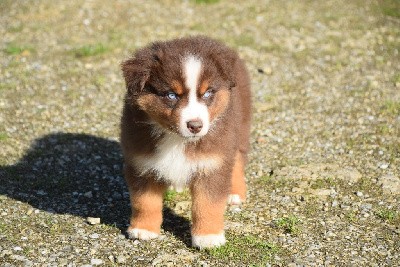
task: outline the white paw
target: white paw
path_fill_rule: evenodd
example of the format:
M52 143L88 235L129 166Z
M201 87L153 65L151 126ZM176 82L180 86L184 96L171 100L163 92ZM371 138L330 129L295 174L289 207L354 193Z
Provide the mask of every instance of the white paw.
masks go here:
M234 206L238 206L242 204L242 201L239 195L237 194L230 194L228 197L228 202L227 200L228 205Z
M226 242L225 236L223 232L220 234L200 235L193 235L192 238L192 245L201 249L205 248L209 248L218 247L224 245Z
M127 231L128 237L132 239L147 240L156 238L159 236L158 234L144 229L134 228Z

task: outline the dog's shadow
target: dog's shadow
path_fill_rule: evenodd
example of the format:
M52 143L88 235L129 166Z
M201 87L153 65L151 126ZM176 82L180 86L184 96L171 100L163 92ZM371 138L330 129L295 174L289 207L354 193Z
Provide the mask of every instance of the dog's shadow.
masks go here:
M104 224L114 225L124 232L128 223L130 212L129 195L122 174L122 156L119 143L112 140L85 134L57 133L48 135L36 140L18 163L8 166L0 166L0 194L29 204L35 208L49 212L60 214L70 214L82 217L99 217ZM171 209L165 207L163 212L164 218L163 228L180 239L187 245L189 245L188 239L190 226L188 220L175 214Z

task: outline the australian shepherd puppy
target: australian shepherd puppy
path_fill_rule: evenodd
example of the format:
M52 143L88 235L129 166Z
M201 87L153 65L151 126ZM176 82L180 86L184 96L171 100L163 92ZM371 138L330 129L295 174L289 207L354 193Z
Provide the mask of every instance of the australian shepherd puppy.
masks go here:
M179 190L188 186L192 197L192 226L191 230L193 246L201 248L216 247L225 244L224 225L224 211L227 204L239 205L245 200L246 192L244 172L249 146L251 103L250 83L244 63L233 50L217 41L204 37L190 37L163 42L156 42L137 51L133 57L122 63L122 69L127 88L121 124L121 141L124 158L124 174L130 193L132 212L128 233L131 238L146 240L159 236L162 219L163 196L169 185Z

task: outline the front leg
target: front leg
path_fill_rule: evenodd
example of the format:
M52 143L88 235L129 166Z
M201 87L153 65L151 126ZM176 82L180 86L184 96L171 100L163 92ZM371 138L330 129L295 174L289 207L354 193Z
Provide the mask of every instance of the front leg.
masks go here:
M127 231L130 238L135 239L146 240L158 237L160 233L160 229L162 222L162 218L163 196L166 189L166 185L149 177L144 177L137 175L132 167L128 165L125 169L125 177L129 189L132 212L130 221L130 225Z
M224 216L229 190L229 180L218 180L218 177L214 177L213 181L208 181L208 179L202 179L203 177L191 185L192 203L192 227L191 231L192 237L192 245L201 249L206 248L218 247L225 244L224 225ZM216 180L219 183L215 183Z

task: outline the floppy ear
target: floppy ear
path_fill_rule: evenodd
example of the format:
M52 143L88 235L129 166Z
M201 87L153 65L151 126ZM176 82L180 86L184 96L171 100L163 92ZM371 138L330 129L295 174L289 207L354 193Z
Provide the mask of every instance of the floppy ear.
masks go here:
M161 64L161 59L163 56L163 52L160 43L153 43L152 45L144 48L136 52L134 57L127 60L122 63L121 66L127 89L128 93L133 95L137 94L143 90L153 68Z
M124 76L127 90L129 94L136 94L143 90L144 86L150 75L150 66L149 61L139 57L135 57L125 61L121 64L121 68Z
M221 50L216 53L212 54L211 57L213 59L214 63L222 77L227 81L230 90L236 86L235 79L234 75L237 62L237 58L238 58L235 52L228 48L222 48Z

